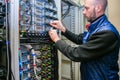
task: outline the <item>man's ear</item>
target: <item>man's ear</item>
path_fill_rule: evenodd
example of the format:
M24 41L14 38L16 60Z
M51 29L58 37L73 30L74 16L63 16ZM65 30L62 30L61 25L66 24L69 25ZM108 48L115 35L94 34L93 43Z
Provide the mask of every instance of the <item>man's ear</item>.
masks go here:
M102 8L101 5L97 5L95 8L96 11L99 12L103 9Z

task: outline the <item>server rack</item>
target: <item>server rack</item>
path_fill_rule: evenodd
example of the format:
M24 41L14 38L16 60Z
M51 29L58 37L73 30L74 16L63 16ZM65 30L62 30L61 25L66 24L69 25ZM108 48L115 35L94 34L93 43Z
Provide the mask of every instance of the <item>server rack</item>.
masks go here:
M49 22L53 20L60 19L60 12L57 10L60 10L59 3L60 5L60 1L56 3L56 0L10 0L8 2L10 10L9 11L9 22L10 30L9 28L10 40L11 58L10 65L11 63L10 72L13 74L10 74L10 79L7 80L58 80L59 78L59 68L58 52L53 42L51 41L49 36L48 35L48 31L53 28L49 25Z

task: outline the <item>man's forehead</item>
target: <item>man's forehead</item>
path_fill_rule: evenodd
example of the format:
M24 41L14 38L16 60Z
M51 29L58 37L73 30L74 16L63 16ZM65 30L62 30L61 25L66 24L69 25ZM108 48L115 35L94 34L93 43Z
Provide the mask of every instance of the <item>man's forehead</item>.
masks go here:
M97 0L85 0L85 4L94 4L96 1Z

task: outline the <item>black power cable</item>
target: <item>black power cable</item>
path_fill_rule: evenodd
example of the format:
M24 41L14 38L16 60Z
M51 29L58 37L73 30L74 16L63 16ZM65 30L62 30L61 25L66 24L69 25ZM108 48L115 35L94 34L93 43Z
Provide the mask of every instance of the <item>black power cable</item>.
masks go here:
M67 1L63 0L61 1L69 7L65 10L67 11L63 13L63 8L65 7L61 7L62 11L61 9L62 13L62 19L60 20L62 20L68 15L70 11L70 7L73 5L71 4ZM61 6L62 6L62 5L61 4Z

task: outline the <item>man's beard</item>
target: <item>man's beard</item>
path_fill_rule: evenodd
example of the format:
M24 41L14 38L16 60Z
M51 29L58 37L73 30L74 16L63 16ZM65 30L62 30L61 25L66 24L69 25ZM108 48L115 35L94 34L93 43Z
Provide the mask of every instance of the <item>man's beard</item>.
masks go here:
M89 19L88 22L92 23L93 22L97 19L95 9L94 7L93 14L91 14L92 16L91 15Z

